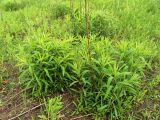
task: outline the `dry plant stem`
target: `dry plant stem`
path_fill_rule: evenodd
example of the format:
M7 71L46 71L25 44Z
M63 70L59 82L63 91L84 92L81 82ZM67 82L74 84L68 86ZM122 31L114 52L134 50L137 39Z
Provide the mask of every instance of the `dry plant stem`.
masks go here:
M70 120L76 120L86 117L93 115L94 114L89 114L85 115L73 118Z
M9 119L9 120L13 120L17 119L17 118L22 116L29 112L34 110L42 106L43 105L45 105L43 104L45 103L41 104L34 107L18 115Z
M9 110L14 110L16 108L20 108L18 107L24 105L24 103L20 103L19 105L15 106L11 109ZM30 100L25 103L26 104L32 103L31 102L31 100Z
M8 95L13 93L15 89L12 90L7 93L7 94ZM16 87L20 87L19 83ZM4 98L5 99L7 99L7 96ZM6 85L5 88L7 87Z
M72 102L70 103L65 107L56 114L59 114L67 108L72 104Z
M16 97L25 91L27 90L25 89L21 91L15 95L5 102L5 103L9 103L8 102Z

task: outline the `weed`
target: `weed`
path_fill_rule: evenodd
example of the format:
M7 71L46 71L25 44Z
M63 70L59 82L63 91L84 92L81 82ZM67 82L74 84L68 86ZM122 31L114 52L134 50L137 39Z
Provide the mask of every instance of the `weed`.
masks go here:
M55 6L54 6L53 10L52 10L54 15L52 15L56 18L60 18L62 19L67 15L71 13L71 11L69 7L68 7L64 4L59 4Z
M67 79L70 73L70 70L69 63L72 62L72 53L70 47L71 47L70 42L65 42L67 41L62 42L57 40L51 41L46 41L43 39L37 39L39 40L33 42L32 40L26 44L25 44L24 48L25 48L22 52L19 57L22 73L22 78L25 78L25 81L22 81L25 85L28 88L32 88L32 92L40 95L40 94L47 93L51 90L52 91L62 91L69 86L70 81ZM24 58L21 58L21 55L25 54Z
M48 0L44 1L40 0L27 0L30 4L23 0L2 0L0 3L0 9L2 9L0 15L0 41L0 61L4 62L13 61L18 64L20 73L20 83L22 87L32 90L28 93L35 97L45 97L52 93L60 93L66 91L70 92L76 96L73 102L75 103L77 109L73 112L93 113L93 117L98 120L107 119L134 119L131 109L135 108L135 102L140 104L144 101L154 101L152 104L148 105L140 113L137 109L135 113L140 114L142 119L158 119L158 112L159 84L159 75L156 79L156 77L159 72L159 38L160 34L159 17L159 0L133 0L129 2L126 0L91 0L89 6L89 16L86 25L85 16L85 11L82 7L85 1L74 2L74 8L71 2L71 9L69 6L69 0ZM58 117L57 113L62 106L59 98L53 98L45 102L45 111L48 115L41 116L42 119L54 119ZM0 86L7 77L5 67L0 66ZM89 46L86 47L86 26L88 26L87 37L90 37ZM88 57L88 47L90 50L90 57Z
M46 111L47 115L39 115L39 119L40 118L44 120L56 120L60 119L60 115L58 113L63 106L61 101L61 97L57 97L53 98L50 98L47 102L45 99L45 113Z
M98 37L105 37L112 38L118 33L117 30L117 26L116 26L118 23L114 17L114 16L109 15L111 14L105 14L104 12L100 11L96 13L95 12L93 16L94 16L91 21L91 33L96 35Z
M144 42L137 44L137 42L131 41L122 41L116 44L114 44L107 39L96 42L97 41L92 40L91 49L92 47L91 56L91 62L89 59L85 41L86 40L82 39L80 44L76 46L72 46L70 41L47 41L43 39L40 39L36 41L28 41L27 45L20 55L20 66L22 69L22 79L25 86L32 89L32 95L44 95L43 93L47 94L52 91L56 92L65 90L69 88L70 89L79 94L80 98L77 102L77 110L85 112L94 112L96 116L101 118L108 117L116 119L120 118L124 120L123 116L131 109L132 104L139 92L141 80L141 75L144 75L145 69L152 69L152 60L156 58L157 53L152 45L155 45L151 42ZM147 51L144 46L148 46ZM21 58L23 53L25 58Z
M16 11L20 9L23 9L26 5L27 4L23 1L19 0L7 0L3 2L4 5L3 6L5 11Z

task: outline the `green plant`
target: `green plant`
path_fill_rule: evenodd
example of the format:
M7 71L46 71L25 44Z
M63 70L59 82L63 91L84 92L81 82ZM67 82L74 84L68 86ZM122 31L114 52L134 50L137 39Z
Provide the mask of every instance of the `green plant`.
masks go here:
M61 97L57 97L49 99L47 103L45 104L47 115L48 113L47 118L51 120L55 120L60 119L57 117L59 117L58 113L63 106L61 101Z
M72 34L75 36L83 36L84 37L86 33L85 30L86 29L85 24L85 17L83 16L84 17L80 17L76 15L74 18L71 26L72 26Z
M45 40L43 37L34 41L33 40L29 40L21 47L19 57L19 64L22 72L21 74L22 84L26 87L32 89L32 95L46 95L53 91L56 92L65 90L70 89L77 93L80 97L77 102L77 110L85 112L93 112L98 117L102 118L109 117L112 119L124 119L123 115L128 113L132 106L133 102L138 95L142 78L141 76L145 74L145 70L152 69L153 60L156 60L157 53L156 49L156 45L151 41L140 42L134 41L125 41L125 40L115 43L117 44L111 42L107 39L98 41L91 40L91 61L88 56L88 52L86 46L86 41L82 38L76 46L72 45L72 40L66 41L52 40Z
M45 93L49 94L49 91L62 91L69 86L70 80L68 79L70 72L70 68L69 63L71 63L73 58L72 54L71 45L69 41L65 41L53 40L55 41L48 40L44 40L44 38L39 39L39 37L37 40L33 41L34 40L29 40L28 42L24 44L25 46L20 49L21 53L19 55L19 66L20 64L22 74L21 75L22 83L23 83L25 87L33 89L32 90L32 94L35 95L44 95Z
M78 112L82 112L86 113L91 112L96 119L110 118L111 119L128 119L132 116L129 114L137 97L142 98L137 95L145 95L145 93L141 94L140 92L146 80L151 80L155 73L151 75L153 71L158 71L154 68L159 65L159 57L158 53L159 45L159 15L158 0L133 0L129 2L126 0L110 0L106 1L102 0L94 0L90 1L90 7L89 26L91 41L90 51L91 53L91 60L88 56L88 51L86 47L86 38L80 38L86 36L86 28L84 10L76 7L78 6L75 1L73 12L70 8L67 1L57 1L60 3L56 3L50 0L43 1L39 0L35 1L30 6L24 9L16 5L7 6L9 11L17 11L15 12L10 12L4 11L0 23L1 30L0 31L0 41L1 53L6 61L17 54L17 60L21 74L20 78L21 85L26 88L32 90L31 95L36 97L45 96L53 92L62 92L68 90L70 90L78 96L78 99L74 101ZM157 90L151 89L155 83L153 83L146 89L157 93ZM74 19L70 20L70 12L73 18ZM55 19L50 19L52 15ZM84 4L80 2L81 6Z
M115 19L117 18L113 18L115 17L110 15L111 14L107 14L101 11L97 12L97 13L93 15L91 22L91 33L96 35L98 37L105 37L112 38L118 33L117 31L118 29L116 25L118 24L118 20Z
M27 4L23 1L19 0L6 0L4 1L3 2L3 7L5 11L16 11L20 9L23 9L26 5Z
M88 16L89 23L88 26L89 30L89 34L94 35L98 38L104 37L111 38L112 38L118 34L118 20L109 14L105 14L104 12L100 11L98 12L92 13L92 14ZM80 16L75 14L72 25L72 31L73 35L78 36L76 35L85 36L86 34L86 25L85 16L83 15Z
M129 108L130 108L135 96L137 95L140 82L139 76L133 72L127 69L127 65L124 64L120 62L122 61L113 60L115 56L111 54L110 50L114 49L110 42L108 40L97 42L95 42L92 46L92 56L91 64L87 57L85 49L79 49L77 50L77 54L79 59L78 60L73 62L72 68L73 72L75 75L74 79L74 83L71 83L71 86L75 87L80 85L79 92L76 90L73 91L77 91L80 95L80 97L78 101L77 108L80 111L90 112L94 112L97 116L104 118L106 114L111 118L118 118L122 117L122 114L125 114ZM126 111L123 110L125 109Z
M71 85L75 92L79 94L80 98L78 98L77 107L78 111L92 112L96 112L97 117L104 117L107 113L106 117L110 117L112 119L124 119L122 114L127 114L131 108L132 104L139 92L141 82L142 78L141 76L145 74L145 70L152 69L153 65L154 65L152 61L157 59L156 45L150 41L146 42L140 42L138 43L134 41L122 41L116 44L114 44L105 39L104 41L100 41L98 42L92 41L92 49L91 54L92 52L91 64L87 55L87 49L85 48L84 39L82 42L82 46L79 47L76 52L77 57L76 58L71 66L72 68L73 78L72 76L74 82ZM78 91L76 86L80 86L79 87ZM143 46L148 46L147 48Z
M62 19L67 15L71 13L71 8L70 8L64 4L63 3L61 4L55 5L52 11L53 11L53 16L56 18L62 18Z
M60 117L59 113L58 113L63 106L61 101L61 97L54 97L56 98L52 98L48 99L48 101L45 100L45 111L47 115L39 115L39 119L40 118L44 120L59 120L60 118Z

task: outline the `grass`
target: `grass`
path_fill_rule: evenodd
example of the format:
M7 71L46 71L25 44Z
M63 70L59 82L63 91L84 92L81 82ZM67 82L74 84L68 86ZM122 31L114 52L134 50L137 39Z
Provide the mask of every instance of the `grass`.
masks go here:
M4 10L7 11L16 11L24 8L26 4L24 1L18 0L5 0L7 1L2 0L2 3L1 3Z
M126 0L95 0L89 1L89 19L90 57L88 54L88 49L86 43L86 25L85 14L84 1L75 0L72 6L69 0L58 1L48 0L44 1L40 0L31 1L33 0L6 0L8 1L0 0L0 29L0 45L1 49L0 54L0 85L3 95L7 88L9 92L14 89L17 81L20 87L28 90L22 95L29 95L32 99L37 99L41 103L45 102L41 99L46 98L45 104L38 113L33 115L32 119L38 118L55 120L66 117L58 115L59 112L68 105L62 104L63 98L57 97L53 98L54 94L62 95L66 92L72 94L72 101L74 104L71 112L67 111L63 114L69 114L69 120L77 115L87 115L92 114L92 118L97 120L108 119L129 119L133 120L142 119L153 119L157 120L160 118L159 111L159 91L160 80L159 69L160 57L158 53L160 52L159 45L160 34L159 15L160 10L158 5L160 0L134 0L130 1ZM16 67L16 82L12 80L13 72L9 71ZM3 100L1 100L3 108ZM14 66L13 68L9 66Z

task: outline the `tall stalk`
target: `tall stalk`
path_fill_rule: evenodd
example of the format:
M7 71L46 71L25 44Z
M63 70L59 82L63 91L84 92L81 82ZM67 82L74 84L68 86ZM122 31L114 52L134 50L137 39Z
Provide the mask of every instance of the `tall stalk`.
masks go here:
M79 11L80 14L80 18L82 15L82 1L80 0L80 4L79 2L80 6L80 13Z
M73 4L73 0L70 0L70 4L71 14L71 20L73 20L73 11L74 10L73 6L74 8Z
M87 42L87 46L88 52L89 60L91 60L90 47L90 42L89 29L89 6L88 8L89 3L88 0L85 0L85 10L86 24L86 32Z

